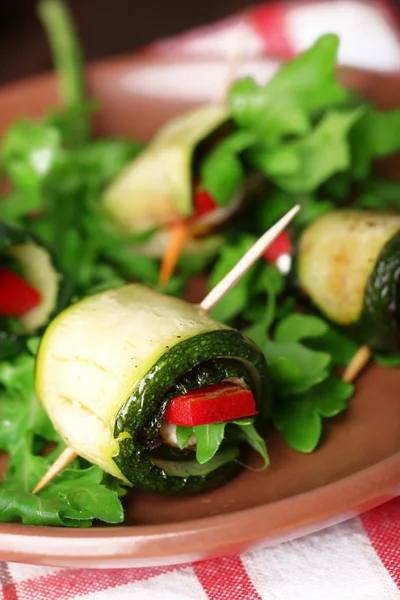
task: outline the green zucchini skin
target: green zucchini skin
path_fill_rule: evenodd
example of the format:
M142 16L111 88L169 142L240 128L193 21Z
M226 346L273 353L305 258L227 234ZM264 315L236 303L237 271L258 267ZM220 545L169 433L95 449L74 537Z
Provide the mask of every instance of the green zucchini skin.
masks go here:
M365 290L363 308L360 318L356 325L350 328L350 333L361 343L366 344L374 349L389 352L395 352L400 350L400 232L388 241L381 252L368 279Z
M246 337L234 330L223 330L199 334L182 342L163 355L147 373L139 390L131 396L128 402L117 416L114 434L116 438L121 435L119 453L114 459L123 474L134 486L157 493L174 494L189 494L216 488L234 477L241 467L238 462L230 462L205 476L174 477L168 476L151 461L151 451L157 439L168 402L174 393L165 393L175 385L182 391L201 387L207 384L219 382L229 377L240 377L253 390L259 412L257 419L258 429L264 425L269 411L269 389L266 365L264 357L256 346ZM186 374L196 368L193 378L188 378ZM161 398L158 406L154 406L154 397Z
M301 235L297 246L294 267L298 285L325 317L343 328L359 343L367 345L374 350L391 352L400 350L399 278L400 274L400 216L367 211L341 210L327 213L311 224Z
M27 230L2 223L0 223L0 255L5 254L12 248L20 248L26 245L29 248L38 248L48 256L51 272L53 278L52 285L56 285L57 291L57 295L52 310L47 311L45 318L39 320L36 327L25 326L19 334L15 333L9 330L3 319L0 319L0 360L9 359L18 354L24 347L27 336L35 333L47 324L53 314L62 308L64 303L68 300L64 293L64 277L56 267L52 255L38 239ZM14 259L18 262L18 258Z

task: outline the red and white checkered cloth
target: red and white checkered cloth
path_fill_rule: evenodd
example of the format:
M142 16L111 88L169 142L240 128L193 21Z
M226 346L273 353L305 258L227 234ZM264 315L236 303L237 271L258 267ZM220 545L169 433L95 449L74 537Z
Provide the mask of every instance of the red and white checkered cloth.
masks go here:
M346 0L295 0L286 2L273 2L255 7L243 13L239 13L220 22L193 30L170 39L162 40L145 48L144 51L150 55L175 56L183 56L195 58L228 57L237 52L239 46L241 57L264 57L281 60L290 58L309 47L323 33L335 33L340 36L339 62L348 66L380 71L400 73L400 15L391 0L372 0L368 1Z
M400 497L361 516L311 535L271 548L257 550L230 557L176 566L95 570L91 569L59 569L0 562L1 600L8 600L252 600L400 600Z
M314 534L270 548L254 550L235 556L176 566L93 570L49 568L0 562L0 600L134 600L400 600L400 497L371 511ZM366 2L334 0L319 3L309 2L278 3L261 6L221 22L148 47L145 52L152 54L203 56L227 56L233 53L239 34L245 55L269 57L274 60L287 58L309 46L318 36L327 31L338 33L341 37L340 61L344 64L400 74L400 27L394 7L384 0Z

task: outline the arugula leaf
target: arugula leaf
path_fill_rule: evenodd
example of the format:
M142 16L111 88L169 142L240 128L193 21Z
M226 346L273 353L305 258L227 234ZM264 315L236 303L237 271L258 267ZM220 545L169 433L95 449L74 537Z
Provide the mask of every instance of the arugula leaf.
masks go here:
M302 135L310 129L312 118L326 108L343 104L349 97L348 93L342 89L336 80L334 71L339 40L336 35L325 35L318 39L309 50L282 67L272 80L263 87L259 87L250 79L244 79L233 86L229 98L230 105L236 124L245 128L255 129L263 138L276 141L289 134Z
M270 90L271 82L263 88L258 87L254 80L249 77L239 81L232 86L229 98L229 103L232 114L237 126L251 129L258 130L262 137L275 142L279 141L283 136L290 134L303 134L309 129L309 123L307 117L298 102L290 94L286 95L277 102L277 94L274 89Z
M271 379L276 394L280 397L303 393L319 383L329 376L332 360L330 354L317 348L310 347L329 333L329 327L325 321L318 317L297 313L289 314L276 323L274 339L271 339L270 332L271 325L276 321L277 314L276 303L277 296L282 292L284 279L273 266L264 272L264 283L267 291L266 306L263 314L257 316L257 321L244 329L244 333L257 344L264 353L266 358Z
M362 108L359 107L355 109L339 111L331 110L325 113L318 124L310 133L299 139L280 144L270 148L261 146L252 150L252 160L259 167L278 185L284 190L293 193L305 193L314 191L323 183L336 173L345 170L350 167L351 157L348 135L353 125L362 115ZM325 151L329 147L329 152Z
M105 221L104 216L98 212L98 199L102 189L131 159L141 149L137 143L116 139L94 141L83 148L72 150L64 148L54 155L51 165L46 173L34 173L33 200L25 193L0 203L0 218L22 221L34 209L41 209L40 217L29 222L30 229L51 247L61 270L69 275L70 291L84 296L92 287L103 285L102 275L104 271L101 261L105 259L114 264L114 270L108 288L115 282L119 284L132 276L141 278L151 285L157 282L158 272L157 261L140 256L137 252L129 251L127 236L116 234ZM21 148L28 153L20 159L27 162L31 153L36 153L36 137L32 138L32 146L20 139L24 132L19 133L16 125L16 153L8 151L6 165L11 166ZM34 131L42 131L46 140L47 124L34 125Z
M267 264L264 268L260 281L267 293L266 304L261 315L257 315L252 324L242 332L262 349L266 341L269 329L275 319L276 307L276 302L277 298L284 288L284 279L276 267Z
M2 152L3 167L16 189L22 192L23 196L14 196L14 201L22 202L25 212L34 212L43 206L42 188L52 168L62 152L61 148L62 140L59 130L52 126L44 124L25 121L18 121L7 130L3 139Z
M392 355L376 354L375 353L373 357L375 362L379 365L386 367L399 367L400 365L400 355L399 353Z
M8 521L18 517L26 524L47 525L90 526L93 519L100 519L112 523L122 522L123 518L123 511L118 497L121 487L107 486L112 480L108 475L103 481L104 475L99 467L81 468L79 459L75 459L70 468L65 470L38 494L33 495L32 490L64 446L60 443L53 452L46 456L38 454L43 448L44 441L60 442L59 436L54 430L47 415L36 399L34 388L34 356L28 353L19 355L14 361L5 362L0 365L0 448L9 452L11 456L7 471L4 476L4 483L0 484L0 521Z
M247 149L255 144L258 140L258 136L257 132L246 129L237 129L221 140L222 141L218 144L218 148L222 148L223 150L227 150L235 154L241 154Z
M81 148L71 149L63 147L65 140L60 130L47 118L41 122L17 121L7 131L3 140L2 155L4 169L18 192L0 203L0 217L4 220L13 220L44 208L48 210L53 206L59 210L70 194L86 194L87 200L79 203L78 217L85 214L85 209L97 208L98 197L103 187L109 183L143 147L137 142L120 139L95 140ZM89 201L93 195L96 190L96 200L91 207ZM75 223L78 224L80 220L74 213Z
M324 200L320 198L315 194L303 194L299 200L299 204L301 205L301 210L297 216L296 224L300 228L304 228L311 223L327 212L336 208L335 203L330 200Z
M253 278L257 272L259 265L255 265L246 273L230 292L228 292L212 311L212 315L216 320L227 321L235 317L244 309L248 302L251 292L251 285ZM208 288L211 289L224 277L243 255L254 243L256 238L248 234L243 234L239 236L235 245L227 245L222 247L220 255L211 273L208 283Z
M224 431L226 423L222 422L220 423L216 423L198 426L194 426L193 429L197 439L196 452L196 460L201 464L203 464L210 460L216 453L221 444L224 437Z
M128 243L122 244L115 240L114 244L106 247L103 250L104 254L112 264L117 265L120 271L124 274L127 279L136 278L140 279L144 283L156 287L158 283L159 273L159 264L157 260L142 255L137 251L132 250Z
M23 167L28 174L34 173L38 180L43 180L50 171L54 164L61 150L62 138L60 131L54 126L50 124L24 120L20 120L12 124L7 130L3 138L2 145L2 158L5 168L9 165L12 170L14 162L22 165L22 167L15 167L15 171L23 172Z
M279 390L279 396L285 396L303 393L315 385L328 377L331 358L329 354L322 352L312 350L300 343L294 342L274 342L268 339L264 346L264 352L269 368L270 375L275 389Z
M263 469L267 468L270 462L266 447L265 441L259 434L255 428L253 423L241 423L237 421L235 423L238 425L245 436L247 443L257 452L261 455L264 460L264 464Z
M23 353L12 362L3 362L0 366L0 382L4 387L0 392L0 449L13 453L26 431L33 431L47 441L59 442L60 438L53 428L47 414L37 401L34 391L34 357Z
M349 171L337 173L322 185L320 190L321 198L328 198L335 204L341 205L346 203L347 200L352 191L353 181L352 175ZM351 147L351 131L350 133L349 139ZM354 129L354 125L352 130Z
M261 234L273 225L291 209L296 204L301 204L301 210L293 221L291 229L301 229L305 227L324 213L335 208L335 204L333 201L321 198L316 194L291 194L275 186L271 185L266 195L254 206L253 211L255 227L256 231Z
M92 520L97 519L109 523L119 523L123 521L124 516L123 509L118 497L118 491L110 489L103 484L104 479L104 475L101 469L95 465L85 469L66 469L58 480L52 485L46 486L40 494L43 497L49 499L57 499L62 498L66 500L73 511L80 513L83 518Z
M396 181L387 181L373 174L366 179L361 192L355 203L355 208L385 210L400 210L400 182Z
M287 443L296 450L306 453L311 452L316 448L320 440L322 432L322 417L330 418L345 410L347 401L352 395L354 388L352 384L346 383L332 374L327 380L314 387L303 396L291 396L279 399L273 403L272 412L272 417L275 428L282 433Z
M26 348L29 353L33 356L36 357L39 348L40 342L40 337L38 336L32 336L27 339L26 344Z
M84 527L91 526L93 519L99 519L109 523L120 523L123 519L123 510L116 491L109 489L102 484L103 474L100 468L96 466L92 466L86 469L67 468L40 492L34 495L31 490L47 470L51 463L50 458L32 454L30 446L25 440L18 448L11 459L4 483L0 484L0 521L9 521L19 517L24 524L35 525L50 525Z
M64 526L79 527L87 527L91 525L91 520L80 519L79 513L73 512L65 502L59 501L56 503L50 500L16 489L8 488L4 485L0 485L0 522L11 522L20 519L23 524L30 525ZM65 518L61 512L63 509L65 512Z
M322 351L330 354L332 360L332 364L337 365L344 365L350 362L358 348L358 344L345 335L342 331L330 325L325 333L320 336L307 341L307 345L313 349Z
M305 392L328 377L331 363L331 357L328 353L313 349L304 344L301 340L312 340L326 334L329 326L322 319L310 315L296 314L290 314L284 318L277 324L273 341L268 334L268 326L275 317L275 295L270 291L267 301L267 308L264 319L250 326L244 331L263 351L266 358L272 383L276 392L280 396L286 396Z
M264 439L258 433L254 426L254 418L250 417L233 421L210 424L192 427L176 426L176 435L179 448L182 450L194 432L196 436L196 460L201 464L207 463L217 452L224 438L225 427L229 424L237 425L243 434L246 442L257 452L264 458L264 469L269 465L269 459Z
M109 184L119 173L141 150L143 146L139 142L117 138L109 138L98 140L94 140L80 148L65 150L55 164L47 188L47 193L52 195L66 192L73 193L89 190L88 198L89 202L96 192L95 198L91 204L90 208L97 208L98 198L103 188Z
M178 445L180 449L183 449L193 434L194 432L192 427L177 425L176 428L176 436Z
M297 217L296 223L300 228L304 228L312 222L327 212L336 208L335 203L330 200L323 200L312 194L308 194L303 196L298 200L301 206L301 210Z
M209 192L216 203L223 207L227 206L233 199L238 192L245 177L245 173L242 163L241 156L246 149L254 145L257 141L257 133L246 130L236 130L225 138L212 150L206 155L201 164L200 172L200 176L203 187Z
M218 205L225 207L230 203L237 192L244 177L244 172L240 161L236 155L226 147L220 145L213 149L203 161L201 167L201 179L202 185L207 190Z
M290 315L278 324L275 333L275 341L282 342L297 342L309 338L320 337L328 332L328 326L325 321L317 317L311 315L297 314L299 313Z
M299 201L299 198L293 196L271 184L269 187L268 191L253 208L252 212L257 233L261 234L263 233L272 226Z
M350 135L352 155L352 164L351 169L355 178L360 179L365 177L369 172L371 167L371 163L374 158L383 157L392 154L400 149L400 137L399 133L400 125L400 109L384 112L379 112L372 108L368 108L364 115L353 128Z

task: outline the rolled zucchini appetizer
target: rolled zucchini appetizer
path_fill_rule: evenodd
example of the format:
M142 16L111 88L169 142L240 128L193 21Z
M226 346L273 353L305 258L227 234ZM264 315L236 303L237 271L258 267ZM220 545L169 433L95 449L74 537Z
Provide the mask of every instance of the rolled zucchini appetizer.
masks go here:
M102 201L102 206L119 227L127 233L143 233L172 223L177 220L191 216L195 211L193 192L193 184L196 173L196 156L201 146L213 135L217 135L223 125L227 123L229 117L226 107L215 105L204 105L170 121L162 128L145 149L120 175L105 192Z
M346 326L358 341L374 349L393 351L400 349L400 298L399 294L400 260L400 215L382 214L377 212L348 210L338 210L326 213L306 228L299 240L297 276L301 287L325 316L341 326Z
M6 358L18 352L23 342L24 336L29 335L48 323L57 306L62 277L54 265L49 251L35 238L27 231L0 223L0 358Z
M37 358L36 384L37 394L57 430L67 444L83 457L113 475L140 488L157 492L174 494L198 492L223 484L235 475L239 468L239 444L244 441L240 434L240 427L229 422L220 448L208 462L196 461L196 426L182 449L176 447L177 425L197 425L201 422L227 421L248 416L259 429L265 422L269 404L269 391L265 359L257 347L242 334L214 320L198 306L156 292L140 284L131 284L89 297L68 308L51 323L42 339ZM253 397L254 411L249 409L248 396ZM233 409L235 399L241 404L240 411ZM219 394L209 395L218 383Z

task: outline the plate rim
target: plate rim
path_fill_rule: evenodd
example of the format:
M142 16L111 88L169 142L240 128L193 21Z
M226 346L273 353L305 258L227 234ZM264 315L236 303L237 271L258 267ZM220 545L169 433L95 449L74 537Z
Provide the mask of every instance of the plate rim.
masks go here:
M0 558L4 560L56 566L78 566L94 568L115 567L136 566L148 566L187 563L189 555L194 560L206 559L244 551L297 538L354 517L400 495L400 451L392 456L357 472L323 486L263 505L219 515L164 524L146 525L127 525L78 529L5 523L0 524ZM285 514L296 514L295 523L289 521L283 526L280 518L271 528L269 524L278 509L281 514L283 507ZM385 483L379 487L379 493L375 493L371 482L377 474ZM247 525L250 520L259 522L257 533L249 535ZM159 540L169 538L172 543L160 553L158 549ZM104 540L103 553L93 552L94 544ZM323 506L322 513L310 509L310 495L316 505ZM70 542L72 552L65 552L65 545ZM296 508L304 512L300 522ZM323 502L326 495L331 501L329 506ZM341 494L332 494L331 490L341 489ZM357 493L346 495L354 487ZM342 497L347 496L349 501L343 502ZM232 530L235 542L232 546ZM179 545L185 549L179 553ZM214 535L218 528L218 536Z

